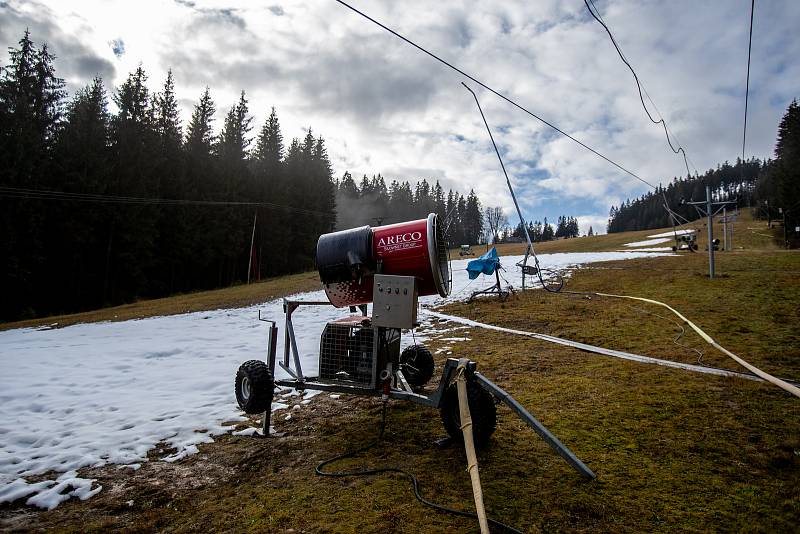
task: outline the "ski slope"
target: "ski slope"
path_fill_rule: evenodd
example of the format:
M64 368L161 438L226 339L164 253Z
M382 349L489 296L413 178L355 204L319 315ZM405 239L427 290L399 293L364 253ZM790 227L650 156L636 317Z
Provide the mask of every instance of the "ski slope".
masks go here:
M87 499L102 489L92 480L79 477L80 468L117 463L136 470L158 443L165 443L175 451L160 460L175 461L198 451L197 446L231 430L229 423L245 419L235 403L233 384L238 365L246 360L266 357L267 326L257 320L258 311L282 324L282 301L278 299L256 306L116 322L81 324L58 329L19 329L0 332L0 503L24 499L27 504L49 509L72 497ZM341 316L343 311L330 306L303 307L292 316L304 372L312 376L317 370L319 336L326 322ZM595 262L645 257L663 254L637 251L539 255L542 267L564 270ZM467 299L472 291L491 285L495 279L482 276L471 283L466 275L467 259L453 261L453 290L449 298L423 297L420 304L434 307L454 299ZM501 257L505 279L519 286L521 256ZM292 296L304 300L326 300L323 291ZM48 479L29 484L28 478L45 473ZM278 336L278 355L283 353L283 335ZM416 336L424 338L428 325L423 324ZM276 401L273 409L287 406Z

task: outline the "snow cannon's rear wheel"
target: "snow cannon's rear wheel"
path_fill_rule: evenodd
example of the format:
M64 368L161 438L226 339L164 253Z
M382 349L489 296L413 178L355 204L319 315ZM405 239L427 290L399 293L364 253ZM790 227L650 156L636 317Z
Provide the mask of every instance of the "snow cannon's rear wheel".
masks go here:
M406 381L413 387L420 387L426 384L430 380L433 375L434 369L434 360L430 351L423 345L414 344L404 349L400 356L400 369Z
M473 380L467 380L467 391L468 403L472 420L473 438L476 447L481 448L486 446L496 427L496 407L492 395ZM454 382L445 391L440 408L442 421L449 436L459 442L463 442L463 433L461 429L461 425L457 387Z
M240 366L236 376L235 385L236 396L239 407L248 414L256 414L265 412L271 408L274 390L274 380L265 362L257 360L250 360Z

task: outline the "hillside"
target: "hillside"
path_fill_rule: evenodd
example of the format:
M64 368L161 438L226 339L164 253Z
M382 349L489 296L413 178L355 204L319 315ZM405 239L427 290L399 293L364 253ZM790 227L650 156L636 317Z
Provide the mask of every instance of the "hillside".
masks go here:
M702 530L711 524L726 530L751 530L767 520L772 531L792 531L800 514L800 456L800 403L772 385L609 358L535 340L477 328L454 330L455 325L434 321L424 329L439 369L446 356L473 358L481 372L510 392L597 473L598 480L586 484L505 407L489 448L479 455L487 511L492 517L526 531L655 531ZM161 531L229 530L233 524L250 531L445 532L474 529L472 521L432 512L415 501L405 480L391 476L333 479L316 477L312 469L320 461L366 443L377 433L380 402L356 397L320 395L312 399L284 395L272 421L283 437L267 440L226 433L199 447L199 453L170 464L158 459L175 451L166 442L149 452L140 469L123 473L113 465L80 471L104 487L85 503L73 499L46 513L17 504L0 506L3 530L38 528L88 532L115 530ZM735 251L718 253L718 278L712 281L705 276L707 256L701 252L593 264L572 271L565 289L637 295L669 302L725 346L766 371L794 380L800 379L800 342L794 325L800 298L800 255L775 248L771 239L743 216L737 224ZM503 303L490 299L449 304L440 311L490 324L551 335L672 361L741 370L735 363L686 331L659 308L587 296L527 291ZM417 474L425 497L460 510L473 508L461 447L435 448L430 443L443 434L437 411L401 402L390 402L387 434L379 447L330 468L395 465ZM316 275L308 274L217 292L138 303L130 308L104 310L95 315L59 318L63 322L134 317L240 305L317 286ZM546 243L536 248L546 265L548 254L602 249L615 250L659 232L648 231ZM231 325L231 347L262 336L249 308L245 314L221 311ZM215 335L210 322L185 330L206 337ZM198 319L214 319L210 315L174 317L188 326ZM258 420L233 423L246 434ZM500 247L504 255L521 252L511 245ZM200 377L205 364L192 354ZM232 376L213 377L214 381L232 382ZM251 357L263 355L259 344Z

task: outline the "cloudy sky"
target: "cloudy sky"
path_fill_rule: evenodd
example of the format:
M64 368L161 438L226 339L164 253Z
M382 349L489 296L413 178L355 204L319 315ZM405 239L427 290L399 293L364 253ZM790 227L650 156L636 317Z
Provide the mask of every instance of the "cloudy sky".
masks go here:
M264 1L224 0L70 0L0 1L0 46L14 46L27 26L35 42L47 42L58 57L55 67L72 92L99 74L112 89L141 63L149 75L151 89L158 90L169 68L173 69L185 125L203 88L208 84L218 107L217 124L244 89L258 128L275 105L286 139L303 136L308 128L325 138L337 177L347 170L356 175L380 173L388 179L430 179L466 193L472 187L486 204L514 209L496 158L472 98L460 84L463 78L331 0ZM582 0L397 2L352 0L352 4L508 96L651 182L663 182L685 172L682 157L671 154L660 126L652 125L643 111L632 79L601 26L590 17ZM671 0L594 0L599 11L696 168L701 171L740 156L750 1L744 0ZM609 206L647 191L647 187L484 90L475 87L521 201L525 218L554 220L560 213L579 217L582 231L604 229ZM791 99L800 95L800 41L797 37L800 1L756 1L747 148L747 156L771 156L777 124Z

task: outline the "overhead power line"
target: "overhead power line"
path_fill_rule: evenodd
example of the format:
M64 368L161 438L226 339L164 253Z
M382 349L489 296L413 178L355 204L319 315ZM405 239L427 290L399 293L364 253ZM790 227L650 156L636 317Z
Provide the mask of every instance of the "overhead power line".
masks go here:
M747 121L749 90L750 65L751 59L752 35L753 26L754 6L755 0L751 0L751 7L748 50L747 70L746 85L745 104L744 117L743 136L742 147L742 162L744 165L745 157L745 149L746 139Z
M683 157L687 172L691 176L688 160L685 150L681 145L676 137L677 149L673 144L667 124L660 112L648 94L647 97L653 106L659 117L657 121L653 116L645 103L643 93L647 94L646 90L644 90L637 74L631 64L625 56L609 28L600 15L592 0L584 0L587 9L594 19L603 26L619 56L623 62L631 72L636 83L641 103L650 121L654 124L661 124L663 128L670 149L676 154L681 153Z
M327 216L331 213L266 202L244 201L226 201L152 198L106 195L83 193L73 193L60 191L0 186L0 197L13 198L25 198L43 200L54 200L122 204L155 205L167 206L184 205L234 207L238 206L261 207L286 211L301 214Z
M380 22L342 0L334 0L340 4L427 55L470 80L485 89L564 136L627 174L647 185L655 190L657 187L630 170L569 134L551 122L545 119L471 75L409 39Z

